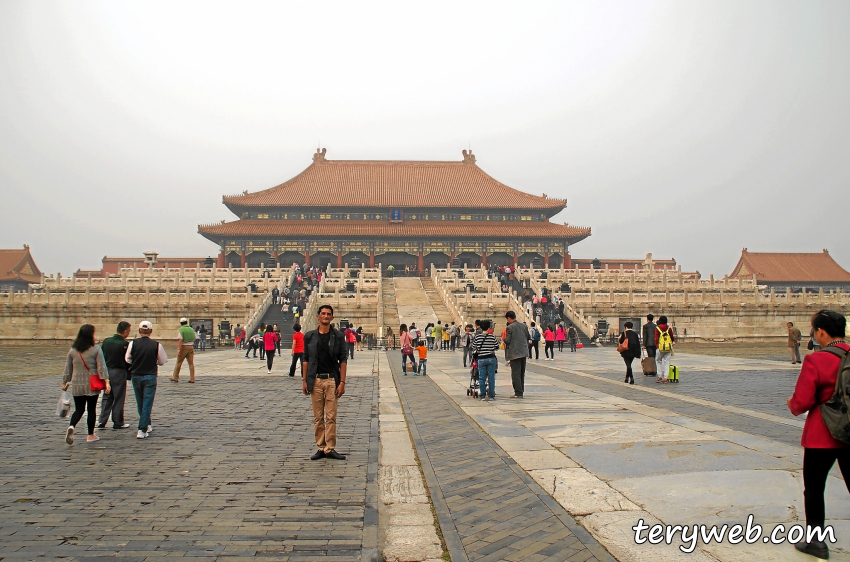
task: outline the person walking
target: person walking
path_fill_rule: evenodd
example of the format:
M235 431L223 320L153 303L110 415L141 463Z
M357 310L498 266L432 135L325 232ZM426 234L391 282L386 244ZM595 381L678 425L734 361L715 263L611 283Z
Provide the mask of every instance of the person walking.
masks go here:
M567 330L566 337L570 344L571 352L577 352L578 333L576 327L572 324L570 324Z
M656 355L657 383L668 383L670 362L673 351L673 344L675 344L675 336L672 331L667 322L667 317L663 315L659 317L659 322L655 329L654 340L657 351Z
M189 382L194 384L195 380L194 353L195 331L188 325L188 321L185 317L180 319L181 326L178 331L176 363L170 381L175 382L179 382L179 375L182 364L185 358L189 366L190 376Z
M292 344L291 355L292 359L289 374L290 377L294 377L296 365L300 359L301 365L303 371L304 355L304 335L301 331L301 325L296 323L293 327L294 332L292 338Z
M434 341L434 350L440 349L442 345L443 335L443 330L442 325L439 318L434 326L432 333Z
M359 351L363 351L363 330L362 326L358 326L355 332L356 338L356 349Z
M793 322L787 322L788 336L788 346L791 351L791 364L797 364L801 363L800 356L800 351L799 351L802 335L800 330L794 326Z
M239 350L242 344L242 328L240 324L237 324L234 330L234 350Z
M449 326L447 322L442 329L442 351L449 351L449 344L451 336L450 337Z
M130 366L129 370L134 390L139 417L137 439L147 438L152 431L151 414L157 385L158 367L164 365L167 361L167 355L162 345L156 341L150 338L154 326L148 321L142 321L139 325L139 337L130 342L124 359Z
M655 335L656 325L653 321L654 317L653 313L646 316L647 322L642 327L642 335L641 340L648 357L656 358Z
M566 340L566 333L563 325L559 323L556 327L555 337L555 341L558 348L559 352L563 352L563 347Z
M450 343L449 342L450 351L454 352L458 346L458 334L457 327L455 322L451 322L448 331L449 335Z
M277 324L274 324L272 330L277 337L276 342L276 348L277 356L280 357L281 355L281 351L282 335L280 330Z
M507 325L504 339L505 347L505 358L509 362L511 369L511 376L514 393L512 398L523 398L524 394L524 383L527 360L527 348L528 342L531 338L527 326L523 323L516 321L516 315L514 311L510 310L505 313L505 316Z
M413 339L409 333L408 328L406 324L401 324L399 329L400 331L400 340L402 359L402 370L405 377L407 374L406 366L408 357L411 362L414 374L416 374L417 368L414 354Z
M617 336L617 331L613 325L610 325L608 331L608 341L609 345L614 343Z
M100 346L94 344L95 326L85 323L80 329L67 355L63 378L62 390L66 390L70 386L75 405L75 410L70 419L70 423L65 434L65 441L69 444L73 444L75 429L83 414L87 412L87 442L99 441L99 437L95 433L95 426L97 419L96 405L101 391L92 388L91 381L92 375L104 383L106 393L111 393L111 383L109 379L105 358Z
M473 330L472 325L467 324L464 328L464 332L460 337L460 344L463 350L463 366L467 368L467 362L472 363L472 350Z
M302 392L311 397L317 452L311 456L311 461L326 458L343 460L347 457L336 452L337 401L345 392L345 384L347 372L347 351L343 334L331 326L334 315L332 305L324 304L319 306L317 313L319 327L305 334L305 358L302 364Z
M427 356L428 348L424 341L420 340L418 343L418 347L416 348L418 352L419 362L417 373L427 376Z
M265 359L265 346L263 345L263 341L264 335L267 329L266 323L261 323L258 329L257 335L258 335L260 340L259 351L259 357L261 360Z
M199 329L197 333L198 333L198 337L200 341L199 347L200 351L206 351L208 333L205 324L201 324Z
M641 354L640 347L640 341L637 334L633 329L633 323L629 321L624 323L624 332L618 337L618 350L626 365L626 374L624 382L634 385L634 380L632 367L632 363L635 358L639 358Z
M497 339L490 331L490 320L480 320L481 333L475 335L473 342L474 350L474 356L477 357L479 377L479 396L482 401L489 397L490 401L495 399L495 371L497 362L496 351L499 347Z
M385 346L389 349L395 349L395 337L391 327L388 326L386 332L387 345Z
M426 345L428 346L429 350L433 350L434 342L434 333L433 335L434 328L434 324L429 322L426 326L425 331Z
M549 361L554 360L554 352L555 332L552 325L549 325L543 334L544 339L545 343L544 350L545 360Z
M356 345L356 334L350 325L345 329L344 333L346 340L349 356L350 360L354 358L354 353Z
M801 442L804 449L802 465L803 473L805 515L807 530L819 529L823 533L825 522L825 510L824 493L829 472L837 460L845 485L850 489L850 447L834 438L823 420L819 406L832 399L843 358L850 350L850 346L844 340L846 333L846 318L836 311L820 310L813 315L811 322L814 337L821 350L805 356L792 396L786 401L789 409L794 416L806 413ZM807 543L805 537L795 545L797 550L821 559L829 558L828 546L821 536Z
M125 361L126 351L129 345L128 339L131 329L131 323L122 320L117 326L115 335L102 341L101 348L103 353L111 387L111 391L103 396L101 404L101 411L97 426L99 428L105 428L110 416L113 423L113 429L127 429L130 425L124 421L124 409L126 396L129 366Z
M269 328L264 332L263 339L263 347L265 351L266 363L267 361L268 374L272 374L272 369L275 352L277 348L277 344L279 343L279 336L273 329Z
M541 339L541 334L535 322L531 322L530 334L531 338L528 344L528 358L531 359L532 357L532 349L534 352L534 359L539 361L539 343Z

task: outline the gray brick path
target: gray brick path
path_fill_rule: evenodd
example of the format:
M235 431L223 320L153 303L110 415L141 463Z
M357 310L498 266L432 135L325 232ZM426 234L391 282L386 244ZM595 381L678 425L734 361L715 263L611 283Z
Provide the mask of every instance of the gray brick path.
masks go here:
M173 557L189 557L194 560L259 558L279 560L359 560L374 556L377 544L376 489L374 477L377 467L377 379L370 376L350 377L346 397L340 401L339 450L349 455L347 461L309 461L314 450L311 404L300 392L300 379L283 376L199 376L199 384L173 384L161 375L153 413L154 432L148 440L135 440L135 430L98 430L102 440L94 444L85 444L85 419L81 421L76 445L68 446L62 441L67 423L53 415L60 377L56 376L3 386L0 396L0 560L119 558L123 560L160 560ZM137 422L132 389L127 396L130 423ZM228 362L236 361L226 352L221 352ZM257 362L247 362L256 374Z
M400 360L398 352L388 354L411 431L444 536L454 562L507 560L528 562L551 561L613 561L610 555L488 437L427 377L401 376Z

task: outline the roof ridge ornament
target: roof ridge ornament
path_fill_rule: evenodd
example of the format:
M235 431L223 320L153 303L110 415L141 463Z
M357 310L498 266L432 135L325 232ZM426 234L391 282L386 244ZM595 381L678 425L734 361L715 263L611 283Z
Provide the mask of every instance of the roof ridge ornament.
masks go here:
M326 149L327 148L321 148L320 150L318 147L316 152L313 156L313 162L316 163L320 163L325 161Z
M475 156L474 155L471 150L470 148L468 152L466 149L462 150L463 158L463 162L467 164L475 164L476 160Z

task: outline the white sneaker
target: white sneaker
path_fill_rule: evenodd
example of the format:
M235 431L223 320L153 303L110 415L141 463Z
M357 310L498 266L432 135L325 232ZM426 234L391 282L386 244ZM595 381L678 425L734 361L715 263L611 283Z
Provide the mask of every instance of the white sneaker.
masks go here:
M141 431L143 430L138 430L137 433L136 438L139 439L143 439L147 437L148 437L148 433Z
M152 431L152 426L150 425L148 425L146 431L146 433L151 433Z
M268 374L272 374L272 371L270 370L268 370Z
M65 442L70 445L74 443L74 432L75 430L73 426L70 426L67 428Z

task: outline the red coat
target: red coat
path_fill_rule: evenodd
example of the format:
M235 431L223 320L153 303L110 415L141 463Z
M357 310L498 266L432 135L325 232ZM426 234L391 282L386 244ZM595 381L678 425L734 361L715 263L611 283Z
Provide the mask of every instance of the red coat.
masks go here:
M834 439L823 421L819 407L830 399L834 392L840 359L831 353L820 351L806 356L803 361L801 371L796 384L794 392L788 404L792 414L796 416L808 411L802 435L801 444L804 448L844 448L844 444ZM836 345L845 350L850 350L850 345L844 344Z
M277 334L270 330L268 330L263 334L264 348L267 352L268 351L276 349L276 344L279 340Z

